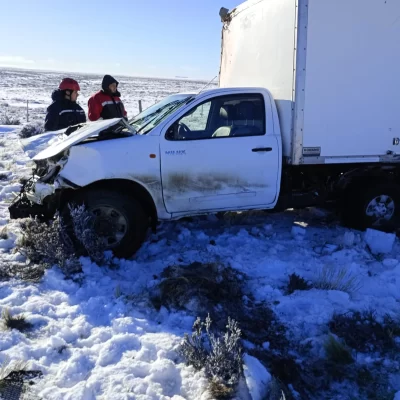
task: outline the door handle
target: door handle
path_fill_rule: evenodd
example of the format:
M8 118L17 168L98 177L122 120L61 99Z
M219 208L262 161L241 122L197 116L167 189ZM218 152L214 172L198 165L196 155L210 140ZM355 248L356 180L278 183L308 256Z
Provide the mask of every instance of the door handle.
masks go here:
M266 147L262 148L254 148L253 147L252 152L268 152L272 151L272 148L270 147Z

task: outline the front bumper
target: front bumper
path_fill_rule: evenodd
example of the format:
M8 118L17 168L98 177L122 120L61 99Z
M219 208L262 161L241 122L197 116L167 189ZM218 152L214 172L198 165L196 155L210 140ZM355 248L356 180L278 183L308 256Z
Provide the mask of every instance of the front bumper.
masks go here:
M9 207L10 219L16 219L32 217L37 217L41 219L50 219L55 215L55 211L45 205L39 205L32 202L25 195L17 197Z
M59 195L55 190L53 185L37 185L37 182L32 178L22 186L20 193L15 198L9 207L10 218L15 219L33 217L37 217L41 219L50 219L54 216L59 204Z

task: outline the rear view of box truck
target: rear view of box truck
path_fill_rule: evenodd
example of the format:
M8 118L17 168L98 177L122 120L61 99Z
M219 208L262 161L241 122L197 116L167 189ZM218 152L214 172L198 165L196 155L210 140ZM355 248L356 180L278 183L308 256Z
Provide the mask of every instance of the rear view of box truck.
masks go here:
M222 16L223 21L220 78L220 87L265 87L271 92L278 110L282 138L284 171L281 186L281 204L285 206L310 206L332 201L338 204L346 221L353 226L361 228L371 226L383 229L391 229L397 226L400 210L400 0L249 0Z

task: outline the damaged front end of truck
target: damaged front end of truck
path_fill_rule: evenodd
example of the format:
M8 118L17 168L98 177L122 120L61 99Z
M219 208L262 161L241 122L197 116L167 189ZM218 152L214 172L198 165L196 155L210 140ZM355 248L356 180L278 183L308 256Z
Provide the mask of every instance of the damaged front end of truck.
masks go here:
M87 140L107 140L130 136L136 133L133 128L122 119L117 119L81 125L75 132L69 136L62 139L46 148L38 154L32 159L35 164L31 177L23 179L20 191L14 199L9 207L10 219L16 219L34 217L44 220L48 220L54 217L55 213L62 208L61 200L63 193L67 190L78 190L80 187L62 176L61 172L69 160L70 148L75 145L79 145Z
M70 188L73 184L66 182L58 175L68 160L68 151L55 157L45 160L37 161L31 177L23 180L20 192L13 201L9 208L10 218L15 219L31 217L37 217L41 219L47 220L52 218L60 205L60 196L63 189Z

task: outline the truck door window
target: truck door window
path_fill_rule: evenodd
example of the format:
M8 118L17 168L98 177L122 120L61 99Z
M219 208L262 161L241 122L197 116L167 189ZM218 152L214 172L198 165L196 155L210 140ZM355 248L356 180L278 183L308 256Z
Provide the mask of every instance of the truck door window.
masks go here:
M210 111L211 102L206 102L194 108L190 113L185 115L184 117L180 119L180 123L185 125L192 131L205 131L207 128L207 123Z
M263 135L266 133L265 124L265 108L263 96L259 94L238 94L240 95L219 96L200 104L196 106L177 121L168 129L165 137L168 140L192 140L209 139L228 138Z

